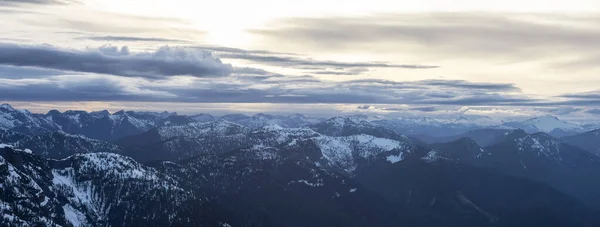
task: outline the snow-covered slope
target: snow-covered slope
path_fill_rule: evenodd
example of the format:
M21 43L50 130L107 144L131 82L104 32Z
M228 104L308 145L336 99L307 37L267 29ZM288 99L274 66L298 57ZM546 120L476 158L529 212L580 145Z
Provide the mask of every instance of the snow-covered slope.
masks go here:
M20 132L28 134L39 134L46 133L52 131L58 130L59 126L53 122L42 117L42 115L37 115L30 112L26 110L22 110L14 109L11 105L7 104L0 104L0 129L11 129L14 131Z
M554 116L543 116L529 119L524 121L516 122L509 122L503 123L500 127L512 129L522 129L530 133L539 132L544 132L549 133L555 130L570 131L579 132L583 131L582 126L572 123L561 120Z
M80 134L95 139L110 140L114 140L122 137L141 133L155 127L167 125L179 125L196 121L189 117L167 112L158 113L150 112L121 111L111 114L107 110L92 112L69 110L62 113L56 110L52 110L45 114L33 114L26 110L13 109L9 104L2 104L0 107L0 129L5 129L30 135L36 135L45 134L49 132L63 131L72 134Z
M363 118L349 117L334 117L330 119L323 122L309 126L314 130L322 134L330 136L347 136L351 135L364 134L401 141L408 141L408 138L384 126L364 120Z
M491 126L501 124L501 120L493 119L487 116L463 115L465 116L459 116L458 118L447 121L447 122L457 124L469 125L486 126Z
M191 201L196 201L195 208L202 209L203 198L197 197L181 187L180 183L171 177L136 162L131 159L120 155L108 153L78 154L62 160L52 160L41 158L24 150L4 148L0 150L0 180L3 190L0 190L0 225L5 226L91 226L106 225L111 226L120 225L189 225L192 220L183 214L189 210L180 206Z
M81 153L109 152L114 153L121 153L123 152L122 148L115 144L106 141L91 139L81 135L73 135L60 131L47 133L42 135L38 135L32 136L14 132L7 130L0 129L0 143L8 144L17 147L27 147L35 153L48 158L65 158L71 155Z
M415 145L407 142L375 137L363 134L339 137L325 136L319 136L303 140L295 140L289 143L286 148L291 149L301 149L309 143L314 143L318 149L321 157L315 163L320 166L339 171L352 175L362 162L378 158L394 163L402 161L405 156L409 155L419 148Z
M317 118L313 118L300 114L295 114L287 116L273 115L260 113L252 116L248 116L240 114L226 115L220 118L240 124L253 129L259 128L270 125L278 125L282 127L289 128L293 128L300 127L320 122L322 119Z
M107 111L102 111L89 113L84 111L66 111L62 113L54 110L47 113L45 118L58 124L61 130L73 134L81 134L93 138L105 140L114 140L119 138L144 132L152 128L167 125L178 125L195 121L187 116L180 116L175 113L164 112L160 113L148 112L122 111L111 114Z
M158 128L158 132L162 140L165 140L176 137L186 137L193 138L203 136L222 136L242 133L250 131L247 128L241 125L221 119L209 122L196 122L182 125L174 126L167 126Z
M373 121L373 123L389 128L397 132L406 135L424 135L436 137L443 137L456 135L465 133L471 130L480 128L484 126L478 124L478 122L474 120L465 118L461 118L454 120L441 120L429 117L403 117L401 118L393 118Z
M43 158L25 150L19 150L0 144L0 226L261 226L447 226L528 226L532 223L551 227L570 226L578 227L593 226L598 215L595 211L545 185L530 180L513 178L439 158L437 152L407 142L361 134L330 136L317 133L309 128L290 129L269 126L241 135L265 142L219 154L198 155L178 162L155 162L149 166L122 155L107 153L78 154L59 160ZM562 164L570 158L565 149L561 148ZM476 147L471 140L466 147Z

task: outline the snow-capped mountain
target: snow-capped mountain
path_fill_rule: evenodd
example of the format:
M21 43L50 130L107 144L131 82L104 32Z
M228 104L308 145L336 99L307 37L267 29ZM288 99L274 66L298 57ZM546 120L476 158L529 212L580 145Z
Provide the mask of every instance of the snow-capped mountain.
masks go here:
M0 104L0 128L7 129L11 129L16 132L26 133L27 134L41 134L49 132L58 130L60 128L55 123L42 117L42 115L34 114L26 110L22 110L14 109L11 105L7 104Z
M65 158L71 155L81 153L109 152L112 153L124 153L123 149L115 144L106 141L91 139L81 135L76 135L68 134L62 131L52 132L40 135L28 135L15 132L8 130L0 129L0 143L11 145L17 147L27 147L35 153L48 158Z
M189 183L190 188L195 188L217 198L218 207L225 209L229 218L226 222L232 226L318 226L367 226L373 224L380 226L394 226L399 223L412 222L412 218L402 219L388 209L394 207L378 195L366 190L358 183L347 177L323 170L309 162L288 155L277 148L262 146L256 146L249 148L235 150L222 155L210 155L200 156L174 164L167 164L163 167L168 172Z
M375 155L385 152L399 160L405 155L416 149L410 140L392 131L365 121L357 122L349 118L334 118L327 121L309 127L295 128L286 128L275 125L270 125L252 130L247 127L221 119L213 122L197 123L175 126L167 126L154 129L142 134L124 138L118 141L119 144L128 148L129 155L141 161L167 160L176 161L203 154L220 154L231 150L257 146L277 147L289 149L298 149L303 151L314 150L319 158L313 161L324 165L340 167L339 171L348 173L356 167L357 158L368 159Z
M411 118L405 117L403 118L388 119L373 121L373 123L389 128L401 134L408 135L424 135L436 137L440 137L451 136L467 132L471 130L481 128L482 126L470 121L464 119L455 121L444 121L429 117L421 117Z
M185 159L202 154L213 153L220 153L254 144L245 136L251 131L247 127L222 119L209 122L197 122L174 126L165 126L156 128L140 134L123 138L117 141L116 143L127 148L128 155L142 162L162 160L169 160L173 161Z
M450 123L468 125L486 126L490 126L497 125L503 123L499 120L495 119L493 119L487 116L469 115L462 115L464 116L459 116L458 118L446 121L446 122Z
M553 135L559 136L563 136L572 133L582 132L584 130L582 126L572 123L561 120L554 116L543 116L529 119L524 121L510 122L506 122L499 126L499 128L514 129L522 129L529 133L542 132L549 133Z
M397 141L362 134L336 137L319 135L311 137L314 131L308 128L292 129L268 127L261 132L253 131L258 137L272 134L310 137L305 139L293 139L284 143L277 147L260 145L237 149L221 154L202 155L176 162L160 162L147 166L122 155L107 153L77 154L61 160L46 159L24 150L17 150L3 145L0 149L0 208L3 214L0 218L1 226L134 226L327 226L481 226L488 227L540 224L547 226L592 226L598 222L598 213L577 201L546 186L532 181L508 177L476 168L450 162L430 150L408 150L412 145ZM331 167L342 167L351 159L359 160L359 168L355 168L352 174L340 174ZM347 150L355 157L345 156Z
M198 122L207 122L216 120L216 117L213 116L209 114L199 114L195 115L189 116L193 119Z
M350 175L353 175L360 168L364 165L368 165L371 162L377 160L385 160L391 163L399 162L408 156L427 153L424 149L412 143L405 141L400 141L363 134L356 134L354 135L333 137L322 135L314 137L301 139L295 139L285 145L283 149L292 152L303 152L307 159L312 161L316 165L326 169ZM313 152L305 153L312 150Z
M378 124L367 121L361 118L349 117L334 117L330 119L310 126L314 130L322 134L330 136L346 136L360 134L372 135L373 136L401 141L405 141L409 139L408 138L388 128Z
M278 125L282 127L289 128L295 128L304 126L316 123L322 121L322 119L308 117L304 115L298 114L294 114L289 116L285 116L273 115L260 113L252 116L248 116L241 114L235 114L222 116L221 118L226 120L240 124L253 129L263 127L269 125Z
M45 117L59 126L60 130L73 134L81 134L92 138L106 140L114 140L122 137L141 133L155 127L166 125L178 125L195 121L187 116L180 116L175 113L170 113L166 112L160 113L147 112L121 111L111 114L107 111L94 112L90 113L83 111L66 111L62 113L54 110L48 112Z
M203 136L224 136L228 135L244 133L249 131L249 129L241 125L235 123L220 119L215 121L200 123L196 122L182 125L161 127L157 128L157 132L162 140L166 140L175 137L187 137L191 138Z
M35 135L44 134L50 132L63 131L70 134L80 134L91 138L105 140L114 140L126 136L138 134L146 131L152 128L167 125L177 125L196 121L186 116L182 116L175 113L164 112L160 113L127 111L121 111L111 114L107 110L94 112L78 111L69 110L71 111L60 112L56 110L52 110L45 114L33 114L26 110L13 109L9 104L2 104L0 107L0 128L31 135Z
M204 217L201 212L191 216L193 212L203 211L204 199L197 196L182 188L178 181L152 168L144 166L127 157L108 153L80 154L61 160L45 159L22 150L6 148L0 150L0 182L4 188L0 192L1 215L0 225L5 226L118 226L127 225L166 226L179 225L177 226L210 225L212 216L203 221L196 217ZM213 221L212 226L219 223Z

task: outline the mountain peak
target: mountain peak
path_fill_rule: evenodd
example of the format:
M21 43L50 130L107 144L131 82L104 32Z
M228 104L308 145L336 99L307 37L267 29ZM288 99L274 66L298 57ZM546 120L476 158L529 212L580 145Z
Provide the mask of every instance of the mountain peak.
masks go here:
M0 109L13 110L15 110L11 105L7 103L2 103L4 104L0 104Z
M273 115L261 113L259 113L252 116L255 118L261 118L272 119L276 117Z
M87 111L79 110L68 110L64 112L63 113L63 114L68 115L86 114L88 114L88 112Z
M90 114L98 116L106 116L110 115L110 112L107 110L102 110L100 111L94 111L90 113Z
M114 115L126 115L126 112L124 110L120 110L120 111L114 113Z
M456 143L463 144L471 146L479 147L479 145L472 139L468 137L463 137L453 142Z
M289 115L288 118L292 118L307 119L308 117L306 115L297 113L295 114Z
M337 127L345 127L347 123L348 124L357 123L357 120L360 121L362 120L360 119L355 119L357 118L352 119L352 118L336 116L337 117L333 117L323 123Z
M50 116L55 115L60 115L61 113L61 112L55 109L51 109L53 110L48 111L46 115Z
M518 122L509 122L502 124L514 128L521 128L526 130L529 132L535 132L540 131L548 133L556 129L561 129L567 131L581 131L582 127L579 125L561 120L557 116L548 115L542 116L529 119L524 121Z
M579 128L579 126L562 120L558 119L558 117L550 115L540 117L532 118L523 122L523 123L527 124L532 125L545 132L550 132L555 129L559 128L564 129L574 129Z
M529 135L525 130L518 128L520 129L515 129L505 133L505 137L508 139L512 139L521 138Z

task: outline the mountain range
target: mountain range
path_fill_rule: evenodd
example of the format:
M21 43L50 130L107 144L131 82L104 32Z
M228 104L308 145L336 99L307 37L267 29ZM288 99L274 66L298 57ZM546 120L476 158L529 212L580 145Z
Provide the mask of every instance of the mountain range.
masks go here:
M215 116L207 114L189 115L181 115L165 111L161 112L118 111L112 114L106 110L93 112L79 111L68 111L60 112L56 110L52 110L45 114L32 113L26 110L14 109L10 104L0 104L0 128L9 129L27 134L43 134L48 132L61 131L71 134L80 134L95 139L114 141L124 137L138 134L157 127L177 125L198 122L208 122L220 119L239 124L252 129L270 125L276 125L286 128L294 128L316 124L328 120L328 118L311 117L300 114L295 114L287 116L264 114L257 114L250 116L242 114L233 114L221 116ZM353 115L344 117L356 121L367 121L393 130L399 134L421 138L435 138L455 136L475 130L492 128L497 129L523 129L529 133L544 132L556 137L570 136L593 130L600 129L600 124L577 124L561 120L554 116L547 116L537 117L521 121L507 121L495 120L485 116L466 115L453 119L439 119L428 117L412 117L388 118L380 116Z
M462 133L443 137L429 136L430 140L404 135L388 120L363 116L334 117L329 119L312 118L301 115L282 116L259 114L253 116L231 115L216 117L207 114L187 116L167 112L159 113L122 111L115 113L70 111L41 115L3 105L0 111L4 123L0 132L0 204L1 226L327 226L598 226L600 222L600 184L595 181L600 175L600 158L592 149L599 133L592 131L571 137L557 138L549 134L549 122L561 121L556 118L533 120L523 124L537 127L535 132L495 125L475 127ZM113 119L107 130L95 134L94 122L102 122ZM566 129L573 125L556 123Z

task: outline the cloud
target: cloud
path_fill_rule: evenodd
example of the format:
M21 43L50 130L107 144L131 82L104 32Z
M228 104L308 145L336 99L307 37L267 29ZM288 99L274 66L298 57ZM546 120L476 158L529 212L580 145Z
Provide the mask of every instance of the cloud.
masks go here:
M62 49L50 46L32 46L8 44L0 44L0 65L23 66L78 72L106 74L128 77L138 77L154 79L180 75L188 75L198 77L213 77L228 76L233 70L232 65L222 63L220 59L213 57L210 52L174 47L163 46L152 52L130 53L127 47L118 48L113 46L103 46L96 50L78 50Z
M182 18L142 16L120 13L95 10L93 7L86 7L67 6L58 8L54 7L50 8L35 8L29 12L31 16L24 20L18 14L3 19L11 22L9 27L28 27L28 34L40 36L45 38L34 37L37 42L49 42L58 35L68 33L82 35L90 37L93 36L108 38L117 39L115 38L138 37L161 37L168 33L170 39L191 40L202 39L206 32L190 26L191 22ZM7 9L16 10L20 13L27 9L30 5L23 5L23 7L12 7ZM76 41L84 36L68 36L64 39ZM5 35L12 35L8 31Z
M430 69L437 68L440 66L429 65L407 64L394 64L382 62L349 62L327 61L308 59L304 59L295 57L267 55L253 54L240 54L230 53L228 54L220 54L219 57L226 59L240 59L272 65L278 66L295 67L316 67L323 68L321 67L332 68L394 68L417 69Z
M483 83L471 82L463 80L431 80L409 81L405 81L401 82L388 80L374 79L362 79L360 80L353 80L342 82L348 84L359 84L363 85L368 84L385 87L394 88L414 89L430 87L438 87L454 89L468 89L475 90L498 91L520 91L520 89L513 84L505 83ZM440 93L436 93L442 97L447 97L451 95L443 95Z
M431 86L436 86L456 88L473 89L491 90L508 91L520 91L520 89L513 84L503 83L479 83L471 82L463 80L425 80L418 83Z
M165 88L152 88L158 90L162 89L179 97L187 97L186 100L190 102L198 101L205 102L232 102L239 103L250 102L273 103L360 103L383 104L430 104L453 105L509 105L530 104L539 101L524 97L498 93L506 90L511 91L516 90L506 86L490 86L491 84L484 85L462 81L458 82L452 81L445 83L426 81L410 81L400 82L380 80L358 80L339 82L321 80L308 76L288 76L281 75L270 77L250 77L240 76L208 81L204 79L188 86L175 89ZM439 90L446 90L441 95ZM451 87L456 82L457 86Z
M32 67L22 67L8 66L4 66L0 65L0 78L9 78L13 79L24 78L42 78L50 76L61 75L67 74L68 73L56 70L36 68Z
M461 80L439 80L397 81L377 79L367 79L340 81L329 81L306 75L300 76L278 74L255 68L235 68L227 65L228 72L233 74L225 77L211 77L211 75L197 74L193 76L176 76L180 75L193 75L184 67L178 67L177 70L187 70L186 73L170 73L171 71L161 69L160 73L145 73L160 65L137 64L136 61L161 59L167 68L188 64L204 66L196 58L188 59L187 48L183 52L173 51L166 46L152 53L134 53L126 47L104 46L98 49L82 51L60 51L71 53L84 58L75 60L66 59L46 64L46 57L29 59L36 64L26 64L30 66L52 68L43 70L69 70L71 75L59 75L60 79L68 76L85 78L96 76L114 78L103 83L95 82L99 87L90 88L64 82L56 83L57 74L49 73L45 76L35 76L36 71L29 72L31 80L25 81L10 77L0 81L0 87L13 87L13 91L0 95L0 99L10 100L31 101L38 97L42 100L50 100L54 97L59 101L87 99L97 101L105 99L116 101L195 102L202 103L292 103L315 104L319 103L342 104L383 104L416 105L419 107L410 111L429 112L437 111L432 105L455 106L575 106L571 102L579 100L567 99L556 101L530 98L523 94L519 88L509 83L484 83ZM104 64L112 71L81 70L77 68L61 66L62 62L69 62L69 66L80 61L85 63L90 62L95 64L97 59L119 59L119 63ZM117 87L121 91L132 90L135 95L116 91ZM89 91L83 95L74 95L74 91ZM100 92L89 92L108 90L107 94L122 94L110 96ZM137 77L155 79L140 81ZM130 71L123 73L119 68L126 68ZM121 78L119 83L115 83L115 78ZM53 51L54 47L43 47ZM77 76L76 71L85 72ZM6 58L0 57L0 63ZM125 90L123 84L129 85ZM217 60L210 59L212 64ZM92 72L97 74L85 74Z
M554 58L556 60L566 56L578 56L578 61L594 63L593 59L598 59L600 44L600 29L597 25L598 17L594 15L581 15L496 13L472 13L462 12L450 13L438 12L434 13L372 14L367 16L346 17L292 18L276 20L265 29L249 30L252 34L257 35L269 42L275 43L282 42L295 44L301 49L310 49L322 51L347 52L364 51L390 53L410 53L430 59L441 58L472 58L479 59L484 56L488 61L493 59L529 61Z
M585 112L593 114L597 115L600 115L600 109L590 109Z
M238 74L227 77L206 78L182 77L167 77L151 81L136 78L100 75L73 75L50 76L26 80L10 78L0 80L0 87L12 89L0 95L0 99L8 100L33 101L37 99L49 101L85 100L179 102L218 103L303 103L307 104L326 103L352 103L425 105L429 104L452 105L513 105L528 104L534 100L497 93L507 89L503 86L493 87L498 90L473 89L464 86L466 82L462 82L456 87L449 87L451 83L429 83L425 81L411 81L399 82L380 80L360 80L341 82L322 80L309 76ZM122 52L114 50L109 52L115 55ZM97 78L111 78L103 82ZM423 108L419 111L427 111L430 109ZM83 91L81 95L76 94Z
M414 110L424 112L434 112L438 110L437 108L433 107L418 107L416 108L410 108L410 110Z
M351 68L347 69L336 70L324 71L313 71L309 72L312 74L323 75L360 75L365 73L369 71L369 69L367 68Z
M486 94L484 95L467 95L462 97L446 99L422 100L417 101L414 103L423 104L452 105L479 106L513 106L534 105L538 105L540 100L525 97L521 98L508 96L499 94Z
M174 95L161 91L154 91L120 80L116 77L90 76L68 75L70 76L56 76L43 79L38 79L34 80L28 79L22 79L12 80L0 79L0 87L2 91L0 94L0 99L6 100L33 101L141 101L143 100L150 101L152 96L161 99L166 99Z
M538 108L534 110L537 110L550 113L556 115L567 115L572 113L579 112L583 110L582 108L568 107L562 107L558 108Z
M0 6L3 5L9 5L28 4L47 5L58 5L74 3L78 2L79 1L71 0L1 0L0 2Z
M586 100L595 99L600 100L600 91L591 91L589 92L573 93L561 95L558 97L568 98L581 99Z
M246 55L250 54L251 55L256 54L261 55L259 54L274 55L283 55L296 56L297 54L292 53L278 52L263 50L252 50L237 48L209 45L197 45L189 47L192 48L196 48L204 50L207 50L219 53L219 52L224 53L232 54L233 55L242 54Z
M79 39L85 39L97 41L108 41L139 42L178 42L183 43L188 42L190 41L178 39L159 38L153 37L143 37L121 36L85 36L87 37L82 37Z

